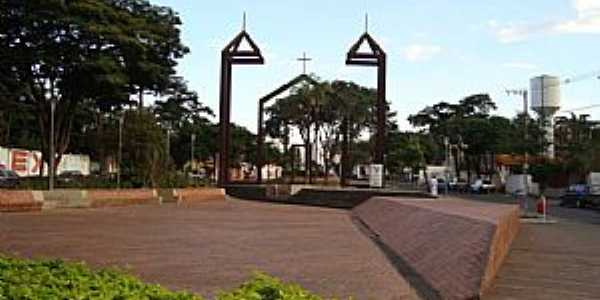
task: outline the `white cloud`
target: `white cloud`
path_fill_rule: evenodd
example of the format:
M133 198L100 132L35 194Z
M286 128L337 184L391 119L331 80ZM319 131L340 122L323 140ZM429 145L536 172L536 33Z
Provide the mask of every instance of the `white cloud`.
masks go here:
M533 35L546 34L575 34L579 33L596 34L600 34L600 1L596 0L572 0L574 10L576 11L576 16L574 19L562 21L553 21L544 23L530 24L514 24L516 23L501 24L496 20L492 20L488 21L488 26L495 34L498 40L502 43L511 43L523 41Z
M559 23L554 27L554 31L561 33L600 33L600 1L596 0L575 0L574 4L577 15L576 19Z
M413 44L406 47L402 50L402 54L407 61L414 62L423 62L431 60L435 56L442 52L442 48L440 46L434 45L417 44Z
M533 64L524 62L507 62L509 63L504 63L502 66L506 68L518 69L525 70L532 70L537 69L537 66Z

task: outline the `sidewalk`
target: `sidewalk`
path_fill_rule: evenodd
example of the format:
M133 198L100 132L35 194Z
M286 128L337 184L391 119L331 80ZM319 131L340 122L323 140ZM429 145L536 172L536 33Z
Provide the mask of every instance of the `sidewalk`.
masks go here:
M591 210L562 208L551 202L550 212L550 219L556 220L557 224L522 224L521 232L515 241L511 251L499 273L492 290L484 299L598 299L600 292L600 212ZM496 202L506 203L510 200L498 194ZM486 201L494 201L489 199L476 199Z

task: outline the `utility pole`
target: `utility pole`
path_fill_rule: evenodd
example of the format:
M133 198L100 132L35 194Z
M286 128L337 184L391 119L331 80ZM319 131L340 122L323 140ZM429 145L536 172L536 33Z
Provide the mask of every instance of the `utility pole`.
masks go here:
M508 90L506 91L508 95L515 95L523 97L523 102L524 124L524 138L526 146L528 142L528 121L529 117L528 108L528 91L525 89L521 90ZM526 149L524 156L524 160L523 169L524 180L525 196L529 195L529 182L528 178L529 160L529 155L526 147ZM543 100L543 95L542 98ZM543 103L542 106L543 108Z
M56 100L53 98L50 102L51 109L50 124L50 130L49 153L49 168L48 172L49 176L48 188L50 191L54 190L55 165L55 120Z
M119 138L118 136L119 142L118 156L117 177L117 188L121 190L121 179L122 159L122 151L123 135L124 115L119 116Z

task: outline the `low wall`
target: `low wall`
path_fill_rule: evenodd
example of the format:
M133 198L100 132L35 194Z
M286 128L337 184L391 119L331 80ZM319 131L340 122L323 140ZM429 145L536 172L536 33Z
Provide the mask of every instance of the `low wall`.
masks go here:
M39 193L35 193L30 191L20 191L8 190L0 189L0 213L5 212L24 212L41 211L43 204L43 200L38 198L40 198Z
M519 229L519 214L517 206L474 202L455 199L430 200L418 199L410 200L385 197L375 197L355 208L352 213L355 220L380 247L398 270L425 299L479 299L490 286L504 260Z
M225 200L225 193L224 189L212 188L197 189L191 188L184 189L176 189L174 194L180 204L191 204L203 202L208 201L216 201Z
M230 185L225 188L227 195L244 200L260 201L274 203L311 206L324 207L342 209L351 209L359 205L373 197L395 197L418 198L430 199L435 198L428 194L417 191L397 191L381 189L353 188L348 188L304 185L284 185L276 184L274 185Z
M66 208L86 208L115 207L137 205L162 204L164 199L161 194L169 194L180 203L194 203L211 200L225 200L225 193L223 189L211 188L188 188L190 189L164 190L159 191L152 189L123 189L119 190L97 189L92 190L60 189L52 191L27 191L5 190L0 189L0 212L16 212L35 211Z
M90 201L90 207L112 207L136 205L149 204L159 204L158 197L155 190L149 189L125 189L121 190L87 190L87 196Z

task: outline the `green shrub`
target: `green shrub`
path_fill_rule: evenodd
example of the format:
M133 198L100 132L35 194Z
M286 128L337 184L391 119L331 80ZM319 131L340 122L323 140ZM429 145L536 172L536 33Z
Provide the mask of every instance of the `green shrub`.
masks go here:
M237 300L241 299L248 300L321 300L321 297L314 295L295 284L289 284L283 283L279 280L263 274L257 274L254 279L244 284L237 290L227 293L222 293L216 298L219 300Z
M67 263L58 260L38 261L40 262L0 257L0 300L24 299L124 299L182 300L200 300L200 297L184 292L171 292L157 285L146 284L132 276L111 270L92 271L83 264Z
M93 271L83 263L68 263L58 260L49 260L37 261L0 257L0 300L75 299L98 300L136 300L140 299L151 300L201 300L202 297L185 292L171 292L158 285L144 283L135 277L116 270L102 269ZM232 292L223 292L217 296L216 300L321 300L322 298L308 292L297 285L284 283L277 279L258 273L253 279Z

